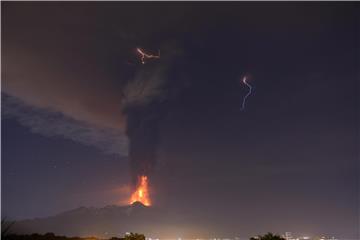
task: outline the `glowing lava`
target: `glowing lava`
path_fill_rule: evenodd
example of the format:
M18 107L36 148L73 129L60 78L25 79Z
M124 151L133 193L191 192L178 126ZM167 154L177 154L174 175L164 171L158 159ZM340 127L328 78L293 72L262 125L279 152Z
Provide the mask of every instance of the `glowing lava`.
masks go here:
M131 196L130 200L130 204L132 204L135 202L140 202L144 205L147 206L151 206L151 202L149 194L149 190L148 177L146 176L140 176L138 179L138 183L135 191Z

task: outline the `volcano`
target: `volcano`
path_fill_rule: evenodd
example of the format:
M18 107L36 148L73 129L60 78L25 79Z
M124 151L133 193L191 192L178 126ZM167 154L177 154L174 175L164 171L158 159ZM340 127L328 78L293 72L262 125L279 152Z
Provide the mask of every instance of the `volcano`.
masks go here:
M139 201L134 201L136 202L133 202L130 206L134 208L146 208L149 207L143 204L143 203Z
M93 236L101 238L108 238L114 236L122 236L127 232L134 232L143 233L147 236L159 236L160 229L171 229L175 224L171 224L169 219L173 219L167 215L170 213L155 207L150 207L146 206L140 202L136 201L130 205L124 206L109 205L101 208L89 207L81 207L52 216L44 218L39 218L16 221L13 227L14 232L20 234L43 233L52 232L57 235L76 236L83 236L81 237Z

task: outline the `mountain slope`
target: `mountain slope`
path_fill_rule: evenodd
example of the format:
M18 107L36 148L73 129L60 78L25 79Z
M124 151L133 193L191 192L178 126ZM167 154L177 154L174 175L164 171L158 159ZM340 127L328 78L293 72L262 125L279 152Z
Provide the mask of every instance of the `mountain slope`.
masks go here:
M14 232L19 233L41 233L52 232L59 235L76 236L94 236L99 237L122 236L127 232L135 232L144 233L148 236L155 236L159 233L160 229L171 229L171 223L168 218L166 212L156 208L143 206L141 203L136 203L130 206L107 206L103 208L83 207L61 213L57 215L49 217L18 221L14 226Z

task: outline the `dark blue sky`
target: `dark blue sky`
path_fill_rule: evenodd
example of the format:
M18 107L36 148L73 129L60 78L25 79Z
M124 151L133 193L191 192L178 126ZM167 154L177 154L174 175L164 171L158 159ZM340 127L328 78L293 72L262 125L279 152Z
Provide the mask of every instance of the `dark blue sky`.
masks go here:
M306 234L329 234L341 237L356 238L358 231L359 196L358 127L359 5L355 3L257 3L2 3L2 213L12 218L28 218L51 215L80 206L101 206L124 203L127 199L132 176L144 162L149 166L154 203L176 213L180 212L213 234L251 234L266 231L289 231ZM140 65L135 50L136 46L155 51L161 49L161 59ZM252 77L253 93L248 99L245 111L240 111L241 101L247 90L240 80L245 73ZM150 83L143 94L137 94L137 81ZM123 92L132 97L125 105ZM134 155L127 156L129 146ZM126 143L127 133L131 141Z

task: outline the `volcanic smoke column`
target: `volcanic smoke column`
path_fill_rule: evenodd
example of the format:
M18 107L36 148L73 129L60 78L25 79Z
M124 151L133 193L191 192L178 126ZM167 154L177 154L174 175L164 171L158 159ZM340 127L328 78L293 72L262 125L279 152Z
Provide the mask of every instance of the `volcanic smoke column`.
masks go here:
M159 139L158 132L158 125L160 114L153 111L154 106L138 107L133 108L128 112L127 131L129 142L129 155L131 167L133 185L137 188L136 189L131 198L131 203L138 201L142 202L144 205L149 206L151 202L149 194L149 179L156 163L156 152Z
M159 134L158 132L160 119L162 118L164 111L164 104L167 94L165 83L167 68L167 64L161 64L160 61L155 64L143 65L139 72L136 73L135 78L128 82L123 91L124 98L122 104L123 113L127 116L127 125L126 132L129 142L129 156L131 168L132 182L134 190L129 202L131 203L138 201L147 206L151 205L150 194L150 180L156 161L157 146L159 141Z

